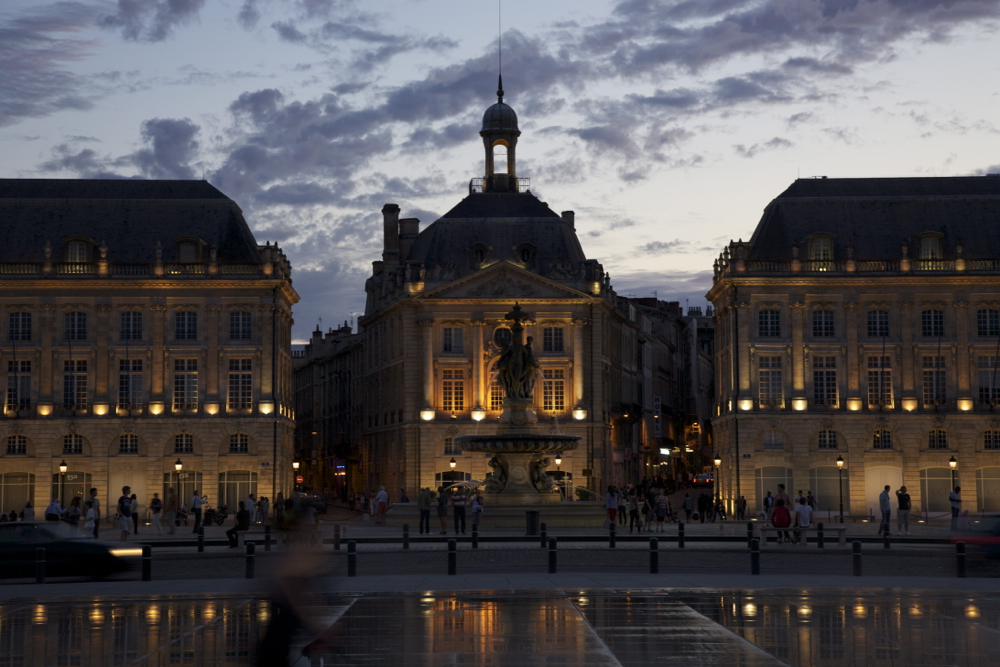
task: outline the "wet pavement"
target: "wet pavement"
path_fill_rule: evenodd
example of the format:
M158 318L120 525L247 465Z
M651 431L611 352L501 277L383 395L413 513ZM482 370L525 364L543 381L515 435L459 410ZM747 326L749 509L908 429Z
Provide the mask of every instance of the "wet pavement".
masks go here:
M575 590L549 589L425 593L320 593L309 600L308 612L324 634L319 642L303 636L296 646L297 666L360 665L607 665L640 666L903 665L912 666L955 665L966 667L997 664L1000 659L1000 593L931 591L770 589L601 589ZM238 666L253 664L253 651L272 614L272 606L259 592L207 595L154 595L141 599L125 596L0 603L0 665L159 666L175 665Z

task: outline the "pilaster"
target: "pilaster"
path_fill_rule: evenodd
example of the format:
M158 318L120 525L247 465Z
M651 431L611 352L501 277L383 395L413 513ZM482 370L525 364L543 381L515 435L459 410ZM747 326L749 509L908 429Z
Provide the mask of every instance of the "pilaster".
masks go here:
M845 330L847 338L846 353L847 361L846 365L847 379L847 399L861 399L861 394L859 377L860 373L858 347L859 324L858 319L858 310L859 304L855 301L847 301L842 305L845 309Z

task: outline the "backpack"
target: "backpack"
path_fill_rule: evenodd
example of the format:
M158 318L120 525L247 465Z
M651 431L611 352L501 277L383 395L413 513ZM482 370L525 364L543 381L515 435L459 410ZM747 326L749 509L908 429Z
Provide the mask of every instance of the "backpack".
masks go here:
M772 523L775 527L782 528L786 528L790 526L791 522L791 516L786 506L782 506L780 507L776 507L772 515Z

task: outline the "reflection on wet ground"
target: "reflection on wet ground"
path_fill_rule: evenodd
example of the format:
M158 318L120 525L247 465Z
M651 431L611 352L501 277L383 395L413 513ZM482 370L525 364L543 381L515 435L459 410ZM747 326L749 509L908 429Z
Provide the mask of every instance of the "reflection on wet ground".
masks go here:
M965 667L996 664L1000 657L1000 597L911 592L904 594L813 594L797 591L763 593L672 591L582 591L569 595L554 591L526 591L521 594L464 593L411 596L369 594L316 597L308 607L319 627L327 628L320 642L304 637L295 650L304 653L298 666L375 665L638 665L744 665L748 667L779 665L954 665ZM116 666L241 666L253 664L253 651L269 619L272 606L263 599L213 597L159 598L147 600L105 599L0 605L0 667L41 665Z

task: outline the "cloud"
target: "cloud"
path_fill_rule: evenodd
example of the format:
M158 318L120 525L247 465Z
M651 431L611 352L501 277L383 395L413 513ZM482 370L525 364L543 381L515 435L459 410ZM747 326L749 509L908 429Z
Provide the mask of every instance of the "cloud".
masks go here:
M738 144L734 146L736 153L742 157L747 158L752 158L762 152L791 147L795 144L785 138L775 137L767 141L759 144L754 144L748 147L742 144Z
M197 154L199 145L195 138L200 128L188 119L153 119L144 122L142 126L142 138L151 147L137 151L131 159L146 177L157 179L194 179L195 174L190 164Z
M787 126L791 129L802 123L807 123L812 121L815 119L815 115L810 112L798 112L789 117L786 122Z
M698 246L693 242L676 239L672 241L657 241L648 243L638 249L640 252L661 254L662 253L676 253L683 254L710 251L714 248L710 246Z
M101 16L98 22L102 27L120 29L123 37L131 41L156 42L165 40L177 26L184 25L196 19L206 0L118 0L117 11L113 14Z

